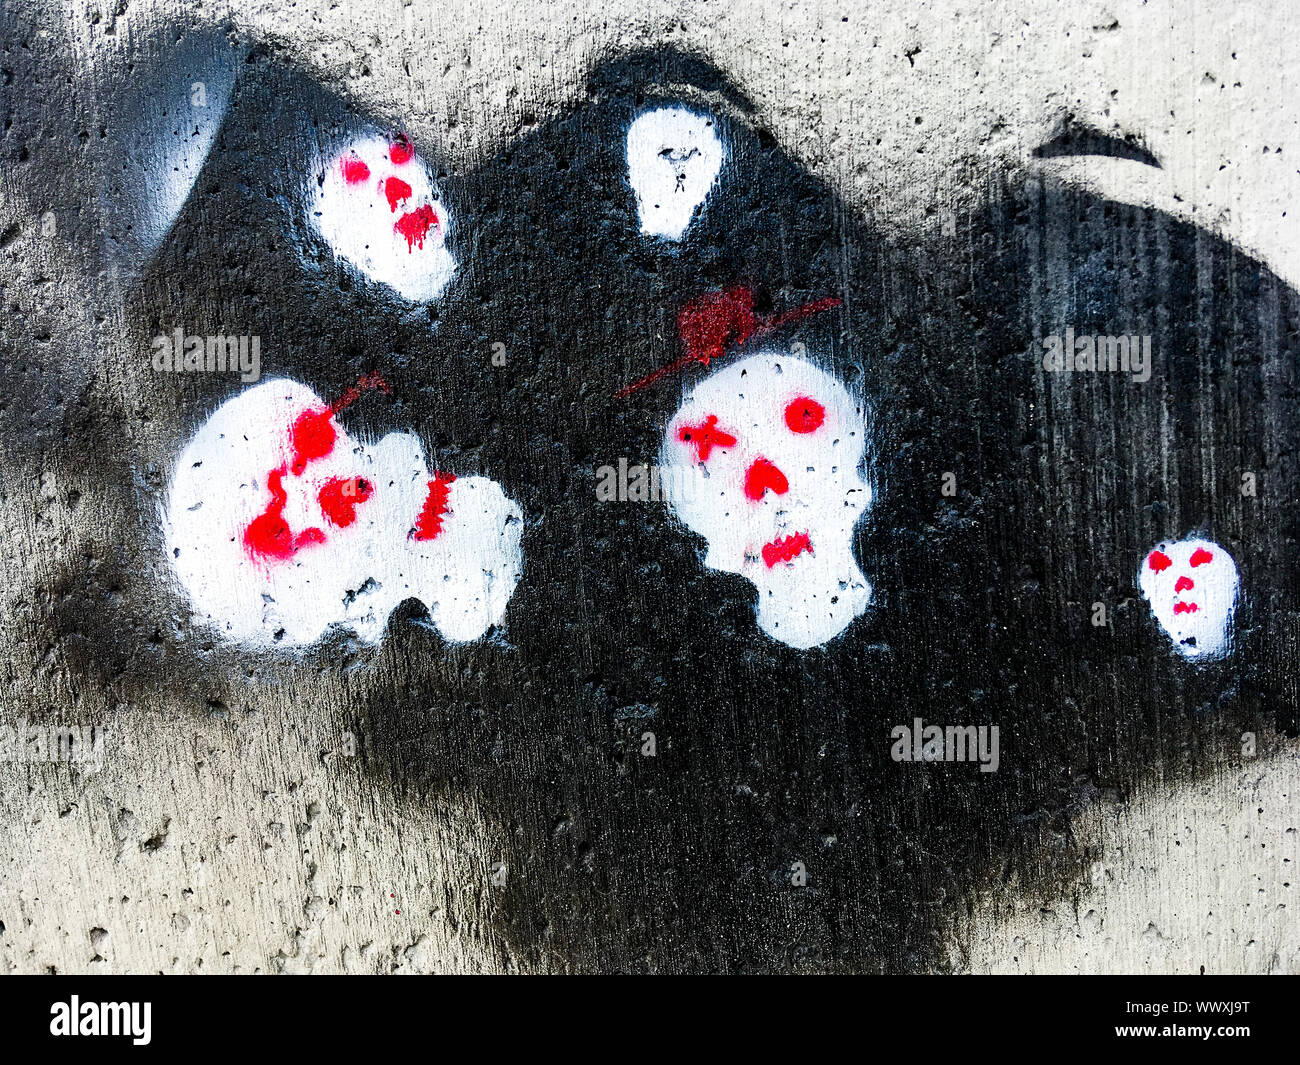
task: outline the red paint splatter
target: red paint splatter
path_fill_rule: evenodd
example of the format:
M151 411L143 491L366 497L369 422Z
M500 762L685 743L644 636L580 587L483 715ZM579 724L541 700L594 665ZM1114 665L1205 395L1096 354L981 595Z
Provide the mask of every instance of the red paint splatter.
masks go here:
M321 489L318 495L321 510L331 523L340 528L346 528L355 521L357 504L364 502L374 493L369 482L361 478L335 478L329 480Z
M368 165L361 159L354 154L350 154L343 157L341 161L341 170L345 182L350 185L354 185L367 181L371 173Z
M807 533L797 533L783 539L778 539L762 547L762 557L767 568L773 568L778 562L788 562L804 552L812 553L812 546Z
M769 489L778 495L785 494L789 487L787 478L777 466L765 458L758 458L749 468L746 475L744 490L747 497L753 501L759 501Z
M437 227L438 221L437 214L430 205L426 204L414 211L405 213L395 224L394 229L408 241L408 251L413 251L416 244L423 250L425 238L431 228Z
M414 148L406 134L401 133L396 135L390 147L390 160L395 165L403 165L410 162L414 155Z
M429 541L434 539L442 532L443 520L448 510L450 486L455 479L454 475L435 472L434 478L428 482L428 493L412 535L416 541Z
M1151 569L1156 572L1160 572L1169 567L1172 563L1168 556L1162 552L1158 551L1153 551L1148 557L1147 562Z
M395 212L399 203L411 196L412 188L408 183L394 176L389 176L385 182L384 189L391 211Z
M387 392L390 388L379 374L365 374L330 407L307 410L300 414L290 427L290 462L266 474L272 497L265 510L251 521L244 534L244 543L251 556L285 560L290 558L301 548L326 541L325 532L312 527L295 536L282 514L288 498L282 482L286 472L300 477L310 462L330 454L337 439L337 431L333 422L334 415L354 402L365 390L377 387ZM348 525L353 517L341 522L327 509L326 515L337 524ZM325 508L327 487L321 491L321 505ZM371 489L366 484L366 497Z
M1194 589L1194 582L1188 577L1184 575L1179 577L1174 588L1175 593L1179 593L1185 590L1189 590Z
M395 909L395 915L400 915L401 912L400 909ZM395 899L395 893L390 893L390 898Z
M1199 609L1198 605L1194 603L1189 604L1187 603L1179 602L1174 605L1173 611L1174 615L1186 613L1196 613Z
M350 387L331 405L330 410L336 414L352 405L365 391L376 388L387 394L391 394L391 388L379 372L372 372L361 375L355 385Z
M616 393L614 398L623 398L685 368L695 362L707 366L712 359L725 357L728 345L741 346L753 337L765 335L783 326L840 305L842 301L833 297L816 300L783 314L761 319L755 311L756 296L748 286L738 284L725 289L708 292L687 303L677 315L678 330L685 353L678 359L656 370Z
M799 434L812 433L822 426L826 417L823 405L809 397L798 397L786 406L784 414L786 424L790 431Z
M1190 566L1195 567L1211 562L1213 558L1213 554L1202 548L1198 548L1192 555L1190 559Z
M699 461L707 461L713 447L730 447L737 443L737 438L724 430L716 428L718 420L716 415L710 414L704 423L696 425L686 425L679 428L678 437L681 442L689 444L696 448Z
M297 551L309 545L325 542L325 535L320 529L310 528L295 536L282 514L287 501L287 495L282 483L286 469L282 467L268 474L268 484L272 498L265 511L254 518L245 531L244 542L247 550L255 557L260 556L284 560L291 558Z

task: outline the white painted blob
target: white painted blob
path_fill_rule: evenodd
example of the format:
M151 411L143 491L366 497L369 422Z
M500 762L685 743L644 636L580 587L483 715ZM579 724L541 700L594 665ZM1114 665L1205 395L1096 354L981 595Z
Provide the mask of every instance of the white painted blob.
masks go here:
M629 182L635 192L642 233L675 241L682 239L698 208L704 203L719 175L725 154L713 116L679 107L665 107L642 113L629 127L626 146Z
M1144 559L1139 572L1139 586L1153 613L1179 653L1187 658L1216 658L1230 651L1230 633L1239 587L1238 571L1232 556L1218 544L1200 538L1180 541L1159 543Z
M305 386L282 378L252 387L222 405L182 451L171 481L165 517L166 550L196 613L229 640L251 648L298 648L317 642L333 625L352 631L364 642L378 643L392 610L410 597L423 601L435 626L448 641L473 641L501 621L522 569L522 513L493 481L479 477L454 479L430 471L417 436L395 432L372 444L351 438L319 397ZM334 434L328 453L304 461L303 457L323 449L299 446L314 418L318 439ZM274 487L278 481L283 505L276 537Z
M694 387L668 425L661 454L662 478L672 510L689 528L709 541L705 564L712 569L743 575L758 587L758 626L771 637L801 650L819 645L841 633L870 603L871 587L852 554L851 533L872 498L870 487L857 472L865 449L865 412L838 380L805 360L781 353L760 353L715 372Z
M316 228L335 253L370 278L388 286L411 302L424 302L438 297L454 275L458 263L445 245L450 222L445 206L437 199L430 170L404 139L392 141L376 136L354 140L345 151L319 163L324 177L318 184L315 174L308 184L307 198Z

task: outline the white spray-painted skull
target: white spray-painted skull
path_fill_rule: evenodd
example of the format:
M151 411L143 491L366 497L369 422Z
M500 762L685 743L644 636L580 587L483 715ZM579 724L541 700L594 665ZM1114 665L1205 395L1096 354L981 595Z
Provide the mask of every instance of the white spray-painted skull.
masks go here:
M289 380L271 380L238 394L215 412L181 453L172 476L165 517L166 547L170 561L196 612L229 640L248 647L295 647L313 644L334 624L353 631L363 642L379 642L390 614L406 598L421 599L440 633L451 642L476 639L501 620L521 571L521 513L493 481L479 477L459 479L429 470L418 437L394 432L373 443L358 442L346 433L335 419L341 404L331 407L305 386Z
M626 146L629 183L635 192L642 233L679 241L693 220L697 207L703 204L719 174L724 158L724 149L713 117L680 107L662 107L642 113L629 126Z
M1230 632L1239 586L1237 566L1228 552L1215 543L1200 538L1180 541L1159 543L1144 559L1139 574L1139 586L1153 613L1179 653L1188 658L1215 658L1230 650Z
M871 588L853 556L850 534L871 500L871 489L858 473L865 449L865 412L838 380L804 359L780 353L759 353L715 372L695 386L667 427L661 459L669 504L687 527L708 540L707 567L744 576L758 587L758 626L773 638L801 650L822 644L843 631L869 605Z
M446 245L450 222L446 209L437 198L429 169L403 136L390 141L377 135L355 139L342 153L320 161L317 174L309 181L307 196L315 226L337 256L351 263L368 277L391 287L408 301L423 302L436 298L453 276L458 265Z

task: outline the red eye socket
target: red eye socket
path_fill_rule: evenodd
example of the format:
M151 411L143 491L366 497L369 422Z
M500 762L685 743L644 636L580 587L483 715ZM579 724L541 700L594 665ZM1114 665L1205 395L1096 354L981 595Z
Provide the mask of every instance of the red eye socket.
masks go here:
M822 426L826 417L823 405L808 397L798 397L787 405L784 415L787 426L793 433L804 434L813 432Z
M1192 555L1190 559L1190 566L1195 567L1211 562L1214 555L1202 548L1198 548Z
M1147 563L1153 571L1160 572L1172 565L1170 558L1162 552L1158 551L1153 551L1148 557Z

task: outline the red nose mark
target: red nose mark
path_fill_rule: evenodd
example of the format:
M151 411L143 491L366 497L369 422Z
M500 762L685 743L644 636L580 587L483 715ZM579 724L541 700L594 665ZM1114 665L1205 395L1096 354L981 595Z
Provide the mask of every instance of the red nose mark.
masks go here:
M808 397L798 397L785 407L785 421L790 431L799 434L812 433L823 425L825 418L825 410L822 404Z
M346 528L355 521L357 504L365 501L372 495L373 489L369 482L361 478L333 478L321 488L318 497L321 509L330 522L339 528Z
M395 165L403 165L411 161L414 155L414 149L408 137L403 133L396 136L390 148L390 160Z
M395 212L399 203L411 196L412 188L408 183L394 176L390 176L385 180L384 191L391 210Z
M1198 605L1194 603L1189 604L1187 603L1179 602L1174 605L1173 611L1174 615L1186 613L1196 613L1199 609Z
M1192 555L1190 559L1190 566L1195 567L1211 562L1213 558L1213 554L1202 548L1198 548Z
M797 533L783 539L777 539L762 548L762 557L767 568L773 568L777 563L790 561L805 551L812 554L812 546L807 533Z
M1188 576L1180 576L1177 581L1174 590L1176 594L1185 590L1190 590L1194 588L1194 583Z
M765 458L759 458L749 468L746 475L744 490L747 497L754 502L762 499L767 490L771 489L777 495L785 494L789 487L787 478L775 465Z
M369 180L370 172L368 165L353 153L343 157L341 161L341 171L346 184L355 185Z
M450 485L455 479L455 475L435 472L434 478L428 482L428 493L412 535L416 541L429 541L435 539L442 530L444 518L448 511Z
M1153 551L1148 557L1147 562L1151 569L1156 572L1160 572L1169 567L1172 563L1168 556L1159 551Z
M725 430L717 429L718 416L710 414L703 424L682 426L678 433L679 440L696 448L699 461L706 461L715 446L724 448L736 445L737 439Z
M438 226L438 216L430 205L426 204L414 211L405 213L395 224L394 229L408 241L408 251L413 251L416 245L423 249L426 236L430 229Z
M268 474L268 487L271 493L271 500L265 511L254 518L245 531L244 538L245 547L252 556L285 560L290 558L299 550L309 545L325 542L325 535L320 529L310 528L295 535L282 514L287 501L287 495L282 483L286 470L282 467Z
M756 298L749 286L737 284L725 289L708 292L687 303L678 314L677 323L684 355L618 391L614 398L623 398L685 368L695 361L707 366L712 359L725 357L727 345L741 346L753 337L765 335L787 324L840 305L842 300L831 298L816 300L780 315L760 319L754 310Z

